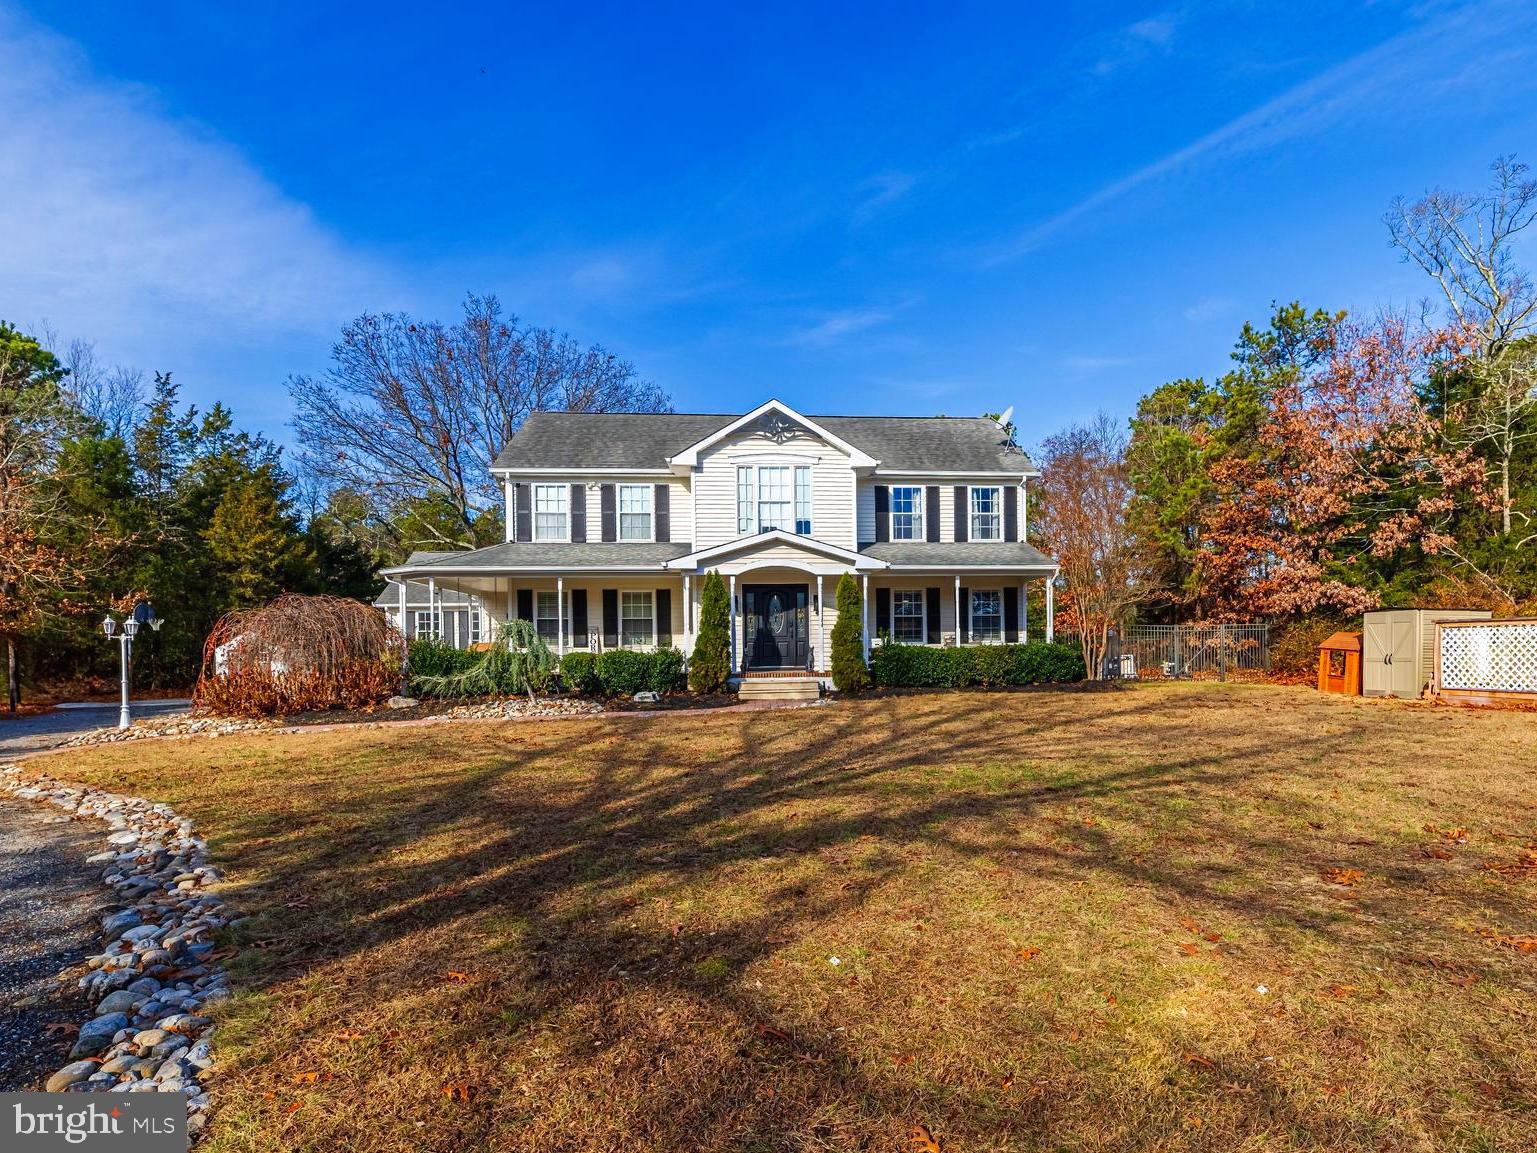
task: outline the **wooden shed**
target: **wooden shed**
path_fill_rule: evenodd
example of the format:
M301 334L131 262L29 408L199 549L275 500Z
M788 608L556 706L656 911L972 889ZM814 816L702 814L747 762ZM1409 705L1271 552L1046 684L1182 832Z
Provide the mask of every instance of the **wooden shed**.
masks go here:
M1341 631L1333 634L1319 646L1318 691L1360 696L1362 690L1361 662L1362 654L1362 636L1358 633Z

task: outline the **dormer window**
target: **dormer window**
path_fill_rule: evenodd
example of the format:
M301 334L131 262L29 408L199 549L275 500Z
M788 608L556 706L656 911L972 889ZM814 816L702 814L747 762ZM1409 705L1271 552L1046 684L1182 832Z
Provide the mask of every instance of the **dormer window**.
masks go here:
M533 486L534 506L534 540L539 541L568 541L570 537L568 519L568 487L563 484L538 484Z

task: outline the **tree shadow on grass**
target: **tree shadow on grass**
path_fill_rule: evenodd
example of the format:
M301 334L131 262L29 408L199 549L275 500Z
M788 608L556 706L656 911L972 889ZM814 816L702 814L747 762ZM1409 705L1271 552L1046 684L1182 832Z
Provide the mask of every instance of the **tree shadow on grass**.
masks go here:
M403 1148L887 1148L917 1119L978 1145L1030 1147L1060 1135L1094 1087L1091 1074L1067 1071L1046 1087L1002 1088L995 1045L977 1037L974 1066L939 1075L896 1062L924 1042L851 1037L814 1013L784 1018L783 1001L745 978L782 971L805 983L833 1017L840 996L868 999L885 969L815 978L824 936L881 935L928 866L1001 886L1119 885L1265 936L1280 929L1338 947L1350 922L1321 913L1317 884L1255 885L1254 860L1296 860L1296 830L1254 826L1244 792L1273 782L1275 764L1296 764L1294 744L1258 726L1211 744L1149 749L1148 730L1175 729L1168 698L1132 693L1000 714L996 694L958 694L791 712L506 726L457 742L453 730L415 730L304 770L285 795L264 775L217 841L234 849L231 904L254 913L238 972L249 994L277 996L303 1062L333 1061L354 1086L399 1090L369 1116L281 1117L268 1070L235 1071L225 1105L248 1126L269 1115L289 1147ZM1264 1066L1190 1066L1170 1076L1239 1086L1254 1127L1302 1145L1340 1122L1338 1113L1307 1108ZM1167 1142L1171 1118L1105 1117L1100 1136L1130 1146ZM1011 1005L1009 1036L1055 1031L1060 1015L1047 1005ZM237 1005L231 1028L252 1059L283 1062L282 1049L243 1034ZM349 1022L361 1026L364 1062L330 1038ZM903 993L965 998L968 986L939 979ZM1233 845L1234 860L1194 859L1181 843ZM1414 896L1399 892L1356 902L1380 918ZM1320 734L1319 754L1345 756L1355 733ZM1331 859L1332 843L1296 870L1306 880ZM1506 982L1509 970L1491 963L1471 974L1478 981ZM1204 1139L1220 1148L1234 1133L1214 1125ZM1234 799L1193 810L1192 795ZM937 881L937 902L964 899ZM248 1127L252 1149L274 1134ZM452 1098L458 1080L479 1091Z

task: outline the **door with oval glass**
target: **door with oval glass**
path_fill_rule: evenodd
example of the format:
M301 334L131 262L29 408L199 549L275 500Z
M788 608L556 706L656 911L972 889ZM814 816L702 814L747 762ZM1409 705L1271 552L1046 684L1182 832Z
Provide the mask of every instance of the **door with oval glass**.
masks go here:
M807 640L808 632L807 585L746 585L744 589L744 620L747 642L748 668L803 668L808 656Z

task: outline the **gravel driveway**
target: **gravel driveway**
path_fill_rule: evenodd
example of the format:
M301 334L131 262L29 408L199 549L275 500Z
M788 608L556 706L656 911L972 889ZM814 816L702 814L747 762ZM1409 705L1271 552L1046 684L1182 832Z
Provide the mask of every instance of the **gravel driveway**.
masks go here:
M111 897L99 882L99 869L83 863L86 856L102 848L101 835L94 823L74 822L57 812L29 802L0 799L0 1091L40 1088L39 1079L64 1064L74 1037L63 1031L45 1037L45 1026L56 1021L77 1024L89 1017L89 1005L71 981L61 988L53 981L61 969L82 962L99 934L99 913Z

